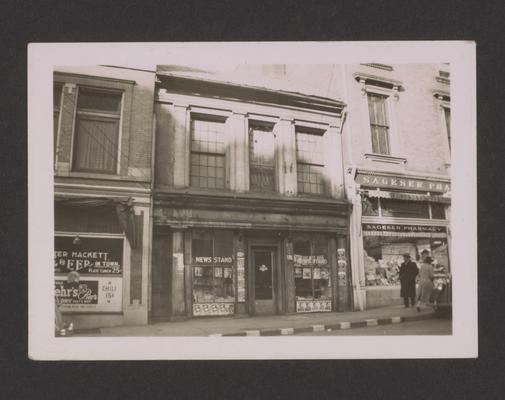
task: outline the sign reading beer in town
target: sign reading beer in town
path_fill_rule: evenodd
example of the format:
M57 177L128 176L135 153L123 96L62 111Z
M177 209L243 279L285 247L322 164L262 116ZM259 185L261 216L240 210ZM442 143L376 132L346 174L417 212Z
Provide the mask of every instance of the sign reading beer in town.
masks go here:
M65 279L55 279L55 293L56 303L60 306L60 310L64 312L120 312L122 300L122 278L112 277L89 277L91 278L81 279L77 282L69 282Z
M103 238L95 238L81 237L79 245L73 245L74 237L62 236L55 236L55 252L54 256L55 262L55 273L68 273L72 271L76 271L80 274L86 274L103 275L107 274L118 275L122 275L123 263L123 239Z
M440 192L438 193L450 192L451 188L449 183L440 181L414 178L412 178L401 176L394 176L375 174L358 173L355 181L363 186L385 188L392 188L408 190L414 190L430 192Z

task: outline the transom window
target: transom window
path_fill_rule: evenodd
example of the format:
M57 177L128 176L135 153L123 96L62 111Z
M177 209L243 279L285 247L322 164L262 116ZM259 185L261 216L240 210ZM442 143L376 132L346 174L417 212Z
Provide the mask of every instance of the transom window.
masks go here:
M445 205L438 203L433 203L417 201L407 201L395 199L391 199L371 197L364 195L362 199L362 212L363 216L375 216L388 217L409 218L432 219L445 219Z
M195 118L191 120L191 165L190 184L194 187L217 189L225 187L225 156L224 127L225 125L223 120L216 120Z
M272 125L251 125L249 128L249 148L250 170L250 190L258 192L273 192L276 190L275 177L275 147L273 129Z
M388 96L375 93L367 92L369 113L371 131L372 147L372 152L377 154L390 155L391 153L390 147L389 128L390 130L387 113L387 102Z
M322 131L313 132L311 131L296 131L297 174L298 192L308 194L324 195L326 192L326 187L324 175L324 167L323 138Z
M121 114L122 92L80 87L78 93L74 148L73 166L74 170L104 173L117 173L118 149L120 120Z

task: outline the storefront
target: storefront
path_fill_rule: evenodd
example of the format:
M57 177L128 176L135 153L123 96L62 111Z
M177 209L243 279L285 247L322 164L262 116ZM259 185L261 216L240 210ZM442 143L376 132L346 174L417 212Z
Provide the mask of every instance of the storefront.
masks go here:
M322 216L312 216L313 223L304 227L294 227L294 216L282 215L288 222L279 226L267 228L268 220L276 219L278 215L268 214L266 205L256 205L256 212L247 224L242 221L247 215L238 213L231 221L229 212L227 223L216 223L224 214L210 210L172 211L176 215L193 215L184 221L185 228L178 228L174 220L169 226L161 226L162 219L157 217L168 213L169 209L155 208L155 234L153 240L152 301L151 320L158 320L209 316L254 315L270 315L295 313L345 311L351 309L350 273L347 258L347 233L346 222L347 205L339 204L340 212L330 208L326 212L333 214L329 221L324 221ZM212 214L215 227L202 227L208 223L198 219L201 213ZM315 230L314 222L320 226L320 231ZM326 224L332 221L336 223L331 227ZM226 225L236 226L227 230ZM236 199L231 203L245 201ZM173 201L181 201L174 196Z
M366 291L366 307L370 308L394 304L401 304L399 274L399 269L403 259L402 254L410 254L412 260L421 263L423 254L429 254L440 267L450 272L450 231L449 226L450 186L448 181L366 172L359 172L356 178L361 198L361 224L360 228L363 256L363 274Z
M55 279L55 300L65 319L73 321L76 329L82 329L147 322L146 294L142 283L147 267L144 232L144 214L135 215L133 204L127 199L105 199L85 197L77 197L69 198L57 197L55 203L54 271Z

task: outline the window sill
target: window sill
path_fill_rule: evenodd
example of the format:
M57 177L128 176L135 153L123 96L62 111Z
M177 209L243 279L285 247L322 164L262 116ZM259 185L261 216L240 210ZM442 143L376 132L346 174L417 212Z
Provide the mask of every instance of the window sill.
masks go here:
M388 155L379 154L373 153L365 153L364 155L366 160L369 160L373 162L378 162L391 164L398 165L402 165L406 164L407 160L406 158L400 157L396 157Z

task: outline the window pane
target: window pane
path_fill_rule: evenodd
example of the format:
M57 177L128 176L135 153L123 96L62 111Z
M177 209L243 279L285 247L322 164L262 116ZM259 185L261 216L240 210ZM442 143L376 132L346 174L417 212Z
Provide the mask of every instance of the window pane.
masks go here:
M296 134L296 142L297 160L301 162L312 164L324 165L323 150L323 136L319 134L307 133L298 131Z
M381 204L382 216L393 217L418 218L429 218L429 207L428 203L420 202L409 202L400 200L386 199L381 199L380 202Z
M250 191L271 192L275 191L275 151L274 136L271 127L251 127L249 130L249 144L250 166Z
M372 139L372 152L379 154L390 154L389 143L389 127L387 115L387 110L386 106L387 96L372 93L368 93L368 98L369 114Z
M211 263L213 255L213 243L212 239L192 239L192 250L195 263L204 263L207 261L210 261L206 263ZM200 259L199 257L202 257L206 259ZM205 260L209 258L211 260Z
M431 204L432 218L435 219L445 219L445 206L442 204L433 203Z
M113 93L96 91L92 91L88 89L84 88L80 88L79 91L77 108L81 110L91 110L101 112L106 112L110 113L119 114L121 107L121 93Z
M323 167L315 165L303 164L297 163L297 173L298 191L301 193L316 194L320 195L325 194L325 184L323 174Z
M233 264L232 258L233 250L233 233L230 231L216 231L214 236L215 256L220 258L216 261L221 264Z
M62 89L62 85L60 84L55 84L53 87L53 105L55 108L59 108L61 103Z
M119 121L114 119L111 120L79 116L76 122L76 130L74 158L74 168L77 170L116 173L118 142Z
M379 214L379 208L378 199L376 198L370 198L366 196L363 196L362 201L362 215L367 216L378 216Z

